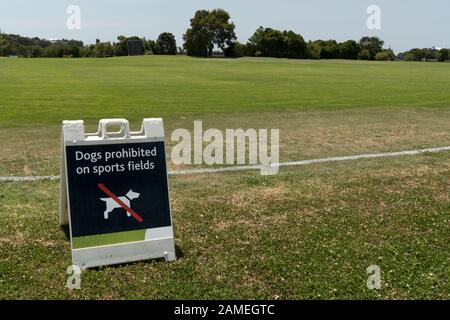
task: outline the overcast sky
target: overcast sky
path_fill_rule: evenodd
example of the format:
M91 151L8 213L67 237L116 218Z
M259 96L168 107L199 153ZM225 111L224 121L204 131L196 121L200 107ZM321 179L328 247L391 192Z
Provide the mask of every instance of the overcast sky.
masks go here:
M384 38L386 47L391 47L397 52L417 47L450 47L450 0L444 0L369 0L270 0L99 0L0 0L0 28L3 32L42 37L49 39L68 38L82 40L86 43L94 43L96 38L106 41L114 41L118 35L123 34L129 36L134 35L154 39L162 32L167 31L175 34L179 45L191 18L197 9L223 8L229 12L234 23L239 41L245 42L260 25L281 29L291 29L303 35L305 40L326 39L335 39L339 41L350 39L358 39L364 35L376 35ZM378 5L381 9L381 30L372 31L367 29L366 22L368 17L366 10L369 5ZM68 16L66 12L68 5L78 5L81 10L81 30L70 30L65 26Z

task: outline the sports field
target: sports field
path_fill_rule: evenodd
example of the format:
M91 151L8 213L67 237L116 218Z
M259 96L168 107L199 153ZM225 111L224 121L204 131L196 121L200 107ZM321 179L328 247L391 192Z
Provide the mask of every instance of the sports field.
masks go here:
M450 299L450 253L448 243L450 231L450 152L330 163L284 168L275 176L261 176L255 171L173 176L169 178L178 260L172 264L157 260L89 270L83 273L81 290L66 289L66 269L71 263L70 244L57 222L59 181L0 182L0 298L65 298L136 299L149 298L180 299L245 298L286 299L339 298L386 299ZM90 59L0 59L0 176L59 175L61 120L85 119L89 131L95 131L100 118L124 117L130 120L133 129L138 129L143 117L164 117L167 137L176 128L193 129L193 120L203 120L204 128L280 128L280 162L317 158L445 146L450 146L450 63L319 61L252 58L234 59L205 59L182 57L145 56L129 58ZM382 290L368 290L366 268L377 264L382 270ZM179 169L168 161L170 170ZM168 156L173 143L168 140Z

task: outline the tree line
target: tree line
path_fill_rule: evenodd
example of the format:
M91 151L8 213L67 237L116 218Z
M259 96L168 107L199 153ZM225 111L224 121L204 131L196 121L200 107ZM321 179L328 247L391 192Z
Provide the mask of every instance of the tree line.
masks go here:
M259 27L245 44L237 41L234 23L230 21L230 14L221 8L212 10L198 10L190 21L190 25L183 37L184 45L178 48L175 37L172 33L167 32L161 33L156 40L149 40L135 36L128 37L120 35L115 42L101 42L98 38L95 44L85 45L82 41L61 39L53 41L37 38L30 38L12 34L0 34L0 56L43 57L102 57L125 56L130 54L130 44L133 44L133 51L142 54L170 55L185 54L190 56L209 57L216 55L222 55L228 57L269 57L299 59L341 59L391 61L396 59L410 61L449 61L449 50L432 48L423 49L415 48L403 53L396 55L393 50L384 48L384 41L378 37L363 37L359 41L351 40L340 42L333 40L318 40L306 42L301 35L291 30L278 30L271 28Z
M128 42L133 40L137 44L138 50L144 54L166 54L168 55L177 54L178 50L176 43L175 37L172 33L163 32L155 41L135 36L129 37L122 36L117 37L117 42L101 42L98 38L95 44L85 45L82 41L61 39L62 40L52 40L41 39L36 37L30 38L12 34L0 34L0 56L40 57L48 57L52 58L59 57L101 57L124 56L128 56Z

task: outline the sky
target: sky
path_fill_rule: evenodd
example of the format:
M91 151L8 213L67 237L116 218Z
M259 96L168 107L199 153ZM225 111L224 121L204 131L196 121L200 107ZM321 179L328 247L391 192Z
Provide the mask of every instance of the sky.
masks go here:
M333 39L340 41L351 39L359 40L362 36L380 36L385 42L385 47L401 52L417 47L450 47L450 1L446 0L368 0L211 0L0 0L0 28L2 32L52 39L67 38L81 40L88 44L93 43L98 38L104 41L113 41L121 34L129 36L135 35L149 39L155 39L162 32L172 32L176 37L178 45L182 46L182 36L196 10L220 8L227 10L236 26L236 33L239 41L245 43L259 26L281 29L290 29L302 35L306 40ZM377 5L381 10L381 30L368 30L366 22L369 16L366 11L370 5ZM66 9L71 5L79 6L81 14L81 29L69 30L66 23L69 17Z

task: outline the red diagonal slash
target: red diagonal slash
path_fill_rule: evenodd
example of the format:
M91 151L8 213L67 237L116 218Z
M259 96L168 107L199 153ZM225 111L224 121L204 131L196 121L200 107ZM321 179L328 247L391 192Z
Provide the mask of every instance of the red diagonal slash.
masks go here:
M111 198L118 204L135 218L138 222L142 223L143 221L142 217L139 215L122 201L105 186L104 184L100 183L99 182L98 186L103 192Z

